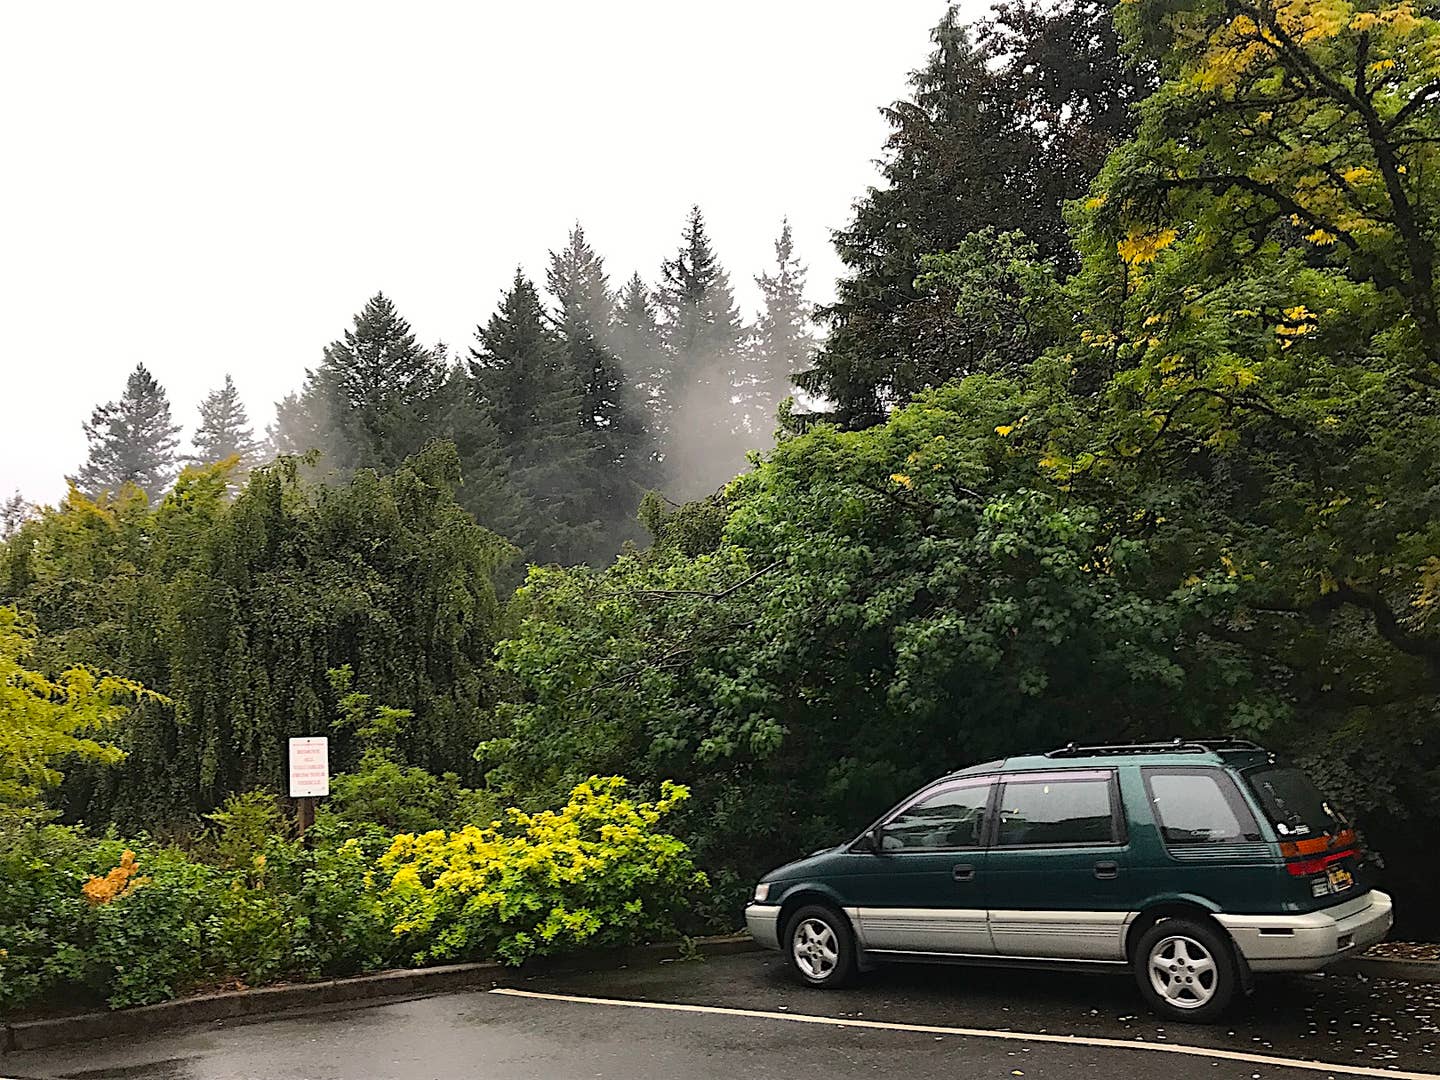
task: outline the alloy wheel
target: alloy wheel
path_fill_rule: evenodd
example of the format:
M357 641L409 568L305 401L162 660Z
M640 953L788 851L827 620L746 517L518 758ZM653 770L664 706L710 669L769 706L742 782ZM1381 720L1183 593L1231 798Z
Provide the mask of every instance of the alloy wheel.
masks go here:
M1151 984L1157 994L1174 1006L1181 1009L1197 1009L1205 1005L1215 996L1219 977L1216 963L1208 949L1194 938L1181 935L1172 935L1160 939L1151 950L1148 960L1148 971Z
M792 954L798 969L807 977L816 981L823 980L833 972L839 962L839 945L833 928L821 919L809 918L800 923L795 930L792 941Z

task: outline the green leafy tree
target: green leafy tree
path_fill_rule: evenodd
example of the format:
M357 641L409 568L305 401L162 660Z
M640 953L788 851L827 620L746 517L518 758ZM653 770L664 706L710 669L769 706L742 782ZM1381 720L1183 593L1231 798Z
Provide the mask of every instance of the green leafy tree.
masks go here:
M437 773L464 769L495 689L490 660L499 614L492 578L514 549L481 526L455 501L461 465L452 445L437 442L387 476L363 469L346 485L303 484L292 458L256 469L232 500L227 467L187 470L168 497L151 510L137 493L128 503L92 502L78 495L24 525L0 552L0 596L34 613L36 659L51 671L82 663L123 671L169 698L169 706L142 702L116 736L128 759L111 770L70 769L57 801L74 817L152 824L211 809L228 793L281 785L289 736L327 733L334 707L328 670L352 664L356 688L415 714L399 740L408 762ZM334 741L338 762L355 749L343 731Z
M477 751L495 783L524 791L557 792L588 770L623 763L637 779L677 775L694 786L697 806L690 823L701 860L745 878L784 851L803 851L835 837L934 773L936 760L959 763L1071 738L1148 733L1159 716L1172 728L1211 723L1244 684L1244 674L1225 670L1225 693L1212 690L1221 670L1204 651L1181 647L1190 615L1183 606L1146 592L1147 555L1141 543L1112 541L1100 510L1044 488L1033 463L1016 460L995 428L1042 399L1001 380L979 378L916 403L879 428L847 435L825 428L786 441L719 502L668 515L652 506L657 545L603 571L535 569L517 598L517 630L498 647L501 666L518 690L496 716L501 727Z
M67 761L115 764L123 754L111 740L115 727L138 698L158 699L135 682L83 667L72 667L54 680L26 666L33 654L36 633L33 623L11 606L0 606L0 819L36 812L42 794L62 781L61 766Z
M1156 1L1120 13L1132 48L1164 81L1142 107L1136 136L1114 152L1071 218L1082 266L1058 294L1047 281L1016 277L1022 303L1048 309L1056 343L1022 375L1036 397L994 428L1017 462L1032 462L1042 483L1102 509L1110 536L1143 545L1149 559L1146 592L1170 597L1188 613L1186 638L1245 693L1215 701L1221 727L1294 752L1361 815L1381 851L1405 852L1440 814L1434 793L1440 762L1430 745L1440 667L1434 589L1437 561L1435 332L1429 328L1436 195L1431 182L1435 21L1403 5L1343 3L1181 6ZM987 289L968 258L944 256L930 262L957 296L960 318ZM1401 856L1387 873L1423 907L1435 892Z
M117 496L104 495L92 501L72 487L58 508L43 508L20 525L0 548L0 597L28 612L42 633L35 643L37 664L42 670L55 671L86 664L111 670L127 668L125 640L129 623L128 610L140 586L147 524L152 511L140 489L128 486Z
M222 387L209 393L199 407L200 420L191 438L195 453L189 460L197 464L209 465L234 457L243 469L254 464L260 445L254 438L244 405L231 376L227 374Z
M103 492L118 493L129 484L142 491L153 501L157 501L176 476L175 455L180 427L172 423L169 402L164 390L142 364L138 364L127 380L125 391L120 399L96 407L84 427L88 445L87 459L69 481L92 499Z
M1083 319L1067 348L1082 385L1099 387L1091 438L1053 446L1043 466L1078 487L1103 484L1125 497L1174 584L1211 613L1209 634L1268 674L1268 698L1244 703L1231 720L1238 730L1299 747L1378 825L1440 812L1432 796L1438 760L1422 734L1433 721L1440 653L1434 586L1440 541L1434 467L1440 444L1433 280L1437 194L1429 161L1437 138L1435 20L1407 5L1342 3L1175 7L1151 3L1123 16L1135 48L1156 59L1165 82L1144 107L1137 137L1113 155L1075 219L1086 262L1073 287Z
M922 257L916 289L952 299L953 307L947 320L958 329L957 346L966 371L1022 375L1042 352L1062 339L1070 323L1058 282L1055 264L1042 258L1038 246L1021 231L1001 232L987 227L962 239L952 251Z

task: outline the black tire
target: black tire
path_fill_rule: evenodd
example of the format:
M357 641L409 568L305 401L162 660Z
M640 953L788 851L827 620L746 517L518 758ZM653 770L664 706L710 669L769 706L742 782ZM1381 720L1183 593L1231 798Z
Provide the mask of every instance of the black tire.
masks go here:
M1232 940L1220 929L1202 918L1175 917L1162 919L1146 931L1137 941L1131 962L1141 993L1150 1009L1162 1018L1191 1023L1211 1023L1220 1018L1231 1003L1240 984L1240 977Z
M853 934L848 920L843 914L831 907L816 904L802 907L795 911L787 921L781 941L788 967L796 979L806 986L829 989L844 986L853 978L856 968L856 951Z

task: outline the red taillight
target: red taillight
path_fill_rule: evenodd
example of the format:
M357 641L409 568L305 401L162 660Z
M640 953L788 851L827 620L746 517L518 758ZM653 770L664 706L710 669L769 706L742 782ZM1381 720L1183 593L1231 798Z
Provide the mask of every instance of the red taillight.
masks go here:
M1354 848L1326 855L1322 857L1289 861L1286 865L1288 874L1299 877L1308 876L1325 872L1328 866L1343 859L1356 856L1357 852Z

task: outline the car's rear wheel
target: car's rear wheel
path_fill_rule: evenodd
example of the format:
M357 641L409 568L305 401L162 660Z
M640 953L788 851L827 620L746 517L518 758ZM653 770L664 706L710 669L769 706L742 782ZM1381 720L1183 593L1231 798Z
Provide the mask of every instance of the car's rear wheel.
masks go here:
M1232 945L1224 934L1204 921L1180 917L1161 920L1145 932L1136 945L1133 962L1140 989L1152 1011L1166 1018L1197 1023L1213 1022L1231 1003L1240 981Z
M855 970L856 962L853 934L845 916L834 909L821 905L807 905L797 910L787 922L783 940L788 963L797 978L806 985L825 988L840 987L850 980Z

